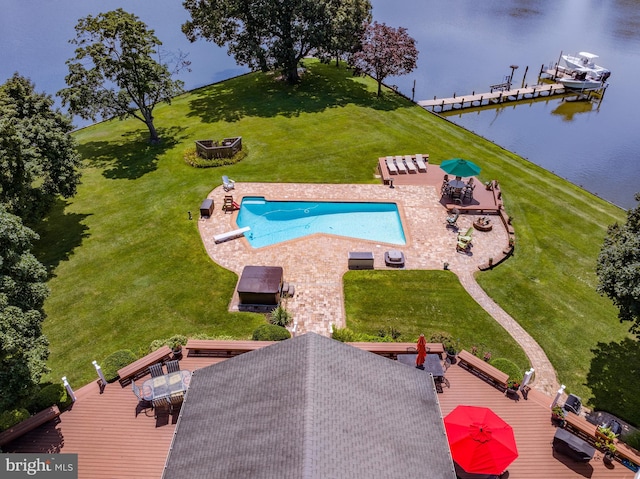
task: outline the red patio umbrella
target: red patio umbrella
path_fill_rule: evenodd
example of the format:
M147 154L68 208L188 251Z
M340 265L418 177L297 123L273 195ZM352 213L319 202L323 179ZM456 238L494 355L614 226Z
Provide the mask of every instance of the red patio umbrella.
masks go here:
M416 367L420 367L423 366L427 355L426 340L423 334L421 334L417 343L417 348Z
M504 472L507 468L518 456L517 448L512 428L490 409L481 407L467 406L458 406L450 414L445 417L444 422L453 460L468 473L498 475Z

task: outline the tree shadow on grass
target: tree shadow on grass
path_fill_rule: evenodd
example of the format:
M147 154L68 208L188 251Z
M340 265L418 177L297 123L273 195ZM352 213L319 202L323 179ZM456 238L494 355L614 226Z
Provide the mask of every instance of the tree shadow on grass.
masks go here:
M592 351L594 355L587 377L587 386L591 389L593 396L590 401L596 409L607 411L632 424L640 427L640 383L638 379L640 375L640 342L627 338L617 343L598 343Z
M378 98L375 91L368 90L363 82L344 66L337 68L333 65L326 65L319 63L312 63L297 85L290 85L273 75L259 72L244 75L191 92L194 98L190 103L191 111L188 116L198 116L204 122L212 123L220 121L235 122L246 116L265 117L283 116L294 117L304 113L317 113L329 108L334 108L352 104L382 110L390 110L407 107L407 100L394 93L386 92Z
M161 143L157 145L150 144L148 140L148 130L144 129L131 130L122 134L119 141L89 141L79 146L78 150L82 158L90 162L92 166L103 168L103 177L110 179L137 179L157 169L158 157L175 146L180 140L180 133L185 129L179 126L174 126L167 128L158 128L158 133L161 139Z
M67 261L75 249L81 245L83 240L89 236L87 232L89 228L83 223L88 214L65 213L65 209L70 204L67 200L57 199L47 216L33 228L40 236L40 240L34 244L33 253L36 257L47 269L52 277L52 273L61 261Z

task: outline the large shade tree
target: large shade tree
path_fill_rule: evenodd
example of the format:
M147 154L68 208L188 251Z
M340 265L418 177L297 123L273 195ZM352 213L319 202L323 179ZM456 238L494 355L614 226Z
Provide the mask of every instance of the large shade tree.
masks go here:
M70 118L54 108L54 102L51 97L42 93L36 93L32 82L16 73L0 87L0 204L4 205L6 210L26 220L32 221L43 216L58 195L68 198L74 195L80 179L79 170L80 159L76 149L76 144L70 134L73 128Z
M41 326L44 319L43 305L49 291L46 285L47 273L45 268L30 252L32 242L38 238L36 233L24 226L20 218L7 212L0 205L0 409L10 408L34 392L46 370L46 360L49 354L47 338L42 334Z
M598 290L601 294L607 295L619 309L619 320L632 322L630 329L633 334L640 335L640 205L628 210L626 223L621 225L616 223L609 227L598 260L596 271L599 279ZM635 200L640 202L640 193L636 193Z
M377 95L380 96L382 83L389 76L403 75L409 73L415 69L417 65L418 52L415 40L408 35L406 27L395 28L375 22L367 28L362 41L362 49L353 55L350 62L357 70L371 75L378 81Z
M159 143L159 136L154 124L153 109L161 102L170 103L172 98L183 91L183 81L171 79L174 74L189 66L184 55L180 54L174 57L171 65L163 62L163 56L159 48L162 44L155 34L137 16L120 9L80 19L75 28L77 37L69 41L79 47L75 51L75 57L67 61L69 72L65 79L68 87L58 93L65 105L69 105L69 111L85 119L109 118L117 116L121 119L134 116L148 127L151 143Z
M341 6L338 0L266 0L255 2L243 0L184 0L184 6L192 18L181 27L188 39L194 41L201 37L220 46L227 45L229 53L239 64L263 71L279 70L290 84L299 82L298 64L304 57L314 52L323 51L335 52L349 48L345 45L350 39L345 37L354 33L347 26L349 19L341 19L334 16ZM354 19L367 18L371 9L369 0L345 0Z
M330 0L328 3L328 8L331 13L326 41L324 46L318 49L319 55L324 59L335 58L336 66L339 66L339 60L349 56L362 48L361 43L362 39L367 27L372 20L371 11L371 6L369 0Z

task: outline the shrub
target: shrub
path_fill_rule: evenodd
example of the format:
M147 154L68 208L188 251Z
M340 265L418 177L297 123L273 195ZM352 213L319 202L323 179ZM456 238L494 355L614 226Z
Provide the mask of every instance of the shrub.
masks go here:
M334 328L332 338L338 341L343 342L394 342L390 336L383 336L371 335L364 333L357 333L353 331L348 328Z
M23 408L19 409L9 410L3 412L0 415L0 431L3 431L28 418L30 415L29 411Z
M179 345L184 347L186 345L188 338L183 335L175 335L171 337L164 339L158 339L151 342L149 349L152 352L166 345L172 350Z
M519 367L511 361L505 358L496 358L492 360L491 359L490 364L498 369L503 372L509 375L509 380L519 383L523 380L523 374Z
M291 337L289 331L285 328L281 326L270 324L263 324L254 330L252 339L258 341L279 341L287 339Z
M70 397L68 397L65 387L59 383L52 383L54 384L49 384L42 388L32 399L29 406L31 413L36 413L52 406L55 404L62 409L67 406L72 402Z
M103 374L108 383L115 381L118 377L118 370L138 359L132 351L128 350L119 350L105 358L101 366Z
M207 159L199 156L195 147L186 149L183 156L185 163L196 168L206 168L217 167L235 164L247 157L248 152L246 147L243 143L243 149L230 158L217 158Z
M292 315L280 304L272 311L269 317L269 322L274 325L285 327L291 323L292 319Z
M640 430L636 430L624 436L623 441L628 445L633 448L637 450L640 450Z

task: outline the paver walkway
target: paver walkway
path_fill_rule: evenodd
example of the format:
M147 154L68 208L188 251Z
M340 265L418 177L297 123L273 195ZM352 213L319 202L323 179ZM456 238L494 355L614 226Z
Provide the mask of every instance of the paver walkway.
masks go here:
M473 249L467 254L456 252L456 231L446 227L445 220L447 213L439 201L441 196L434 186L422 185L403 185L392 188L378 184L356 185L236 183L235 190L227 193L220 186L207 195L214 200L215 208L212 217L199 220L199 229L207 252L216 263L235 272L240 276L245 265L282 266L284 270L284 280L295 285L296 295L287 301L286 308L294 316L296 333L311 331L328 336L332 327L345 327L345 317L341 276L347 271L347 259L349 251L370 251L374 254L376 269L385 269L384 253L391 249L399 249L405 253L407 269L442 269L445 262L449 263L449 268L460 277L461 282L470 295L512 335L525 351L536 371L534 386L553 396L558 389L555 371L543 351L531 337L479 287L473 276L479 264L486 263L489 257L498 257L508 241L508 234L496 215L493 221L493 230L489 232L474 231ZM237 212L226 214L221 208L226 194L232 194L238 204L244 196L262 196L269 200L350 201L387 201L397 203L405 229L406 245L400 246L377 242L320 234L313 235L280 244L254 249L244 237L216 245L213 239L214 235L237 229L235 219ZM458 220L459 229L463 231L470 227L477 216L463 213ZM238 310L238 296L235 292L229 310Z

